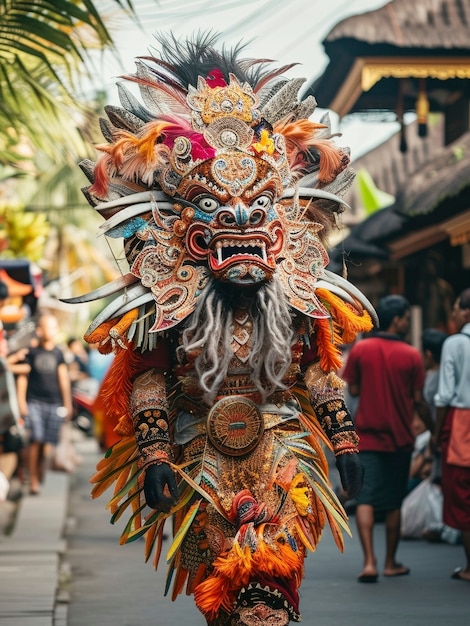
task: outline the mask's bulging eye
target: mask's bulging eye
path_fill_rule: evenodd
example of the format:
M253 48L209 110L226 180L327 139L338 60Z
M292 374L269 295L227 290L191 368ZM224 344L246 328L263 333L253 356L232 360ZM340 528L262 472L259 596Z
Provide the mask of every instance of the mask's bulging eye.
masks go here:
M268 209L270 206L272 202L270 197L266 195L262 195L258 197L257 197L250 205L252 209L260 208L264 209Z
M207 213L212 213L217 210L220 206L220 202L211 196L199 196L192 201L203 211Z

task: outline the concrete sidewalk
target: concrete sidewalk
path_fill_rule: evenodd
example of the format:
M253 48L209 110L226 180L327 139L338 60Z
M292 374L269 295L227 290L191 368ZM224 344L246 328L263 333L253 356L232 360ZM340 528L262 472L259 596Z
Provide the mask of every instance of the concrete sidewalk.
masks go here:
M40 494L35 496L25 494L18 502L14 516L11 533L0 535L0 625L5 626L67 626L67 605L62 596L60 588L62 579L67 577L67 572L62 569L61 561L66 549L64 534L67 515L70 477L67 473L48 470Z

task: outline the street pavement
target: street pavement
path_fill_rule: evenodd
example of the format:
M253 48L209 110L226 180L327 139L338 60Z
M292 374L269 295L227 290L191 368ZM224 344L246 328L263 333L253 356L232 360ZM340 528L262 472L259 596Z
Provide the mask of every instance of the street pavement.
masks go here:
M0 537L0 626L172 626L176 624L203 626L205 622L195 607L192 598L182 595L174 602L163 594L166 571L164 560L170 541L165 542L159 569L156 573L151 563L144 564L142 539L123 546L117 544L125 522L121 520L114 526L109 523L109 515L105 508L107 494L96 500L91 500L89 479L100 456L95 440L81 437L75 444L83 462L72 475L59 472L48 472L41 496L23 496L12 535ZM359 584L356 579L361 569L362 557L353 515L351 521L352 538L347 538L344 554L339 553L327 529L316 553L308 555L301 592L301 609L304 624L311 626L398 626L462 626L470 621L470 585L450 578L452 570L463 563L463 547L417 541L401 541L397 558L411 569L410 575L392 579L380 577L378 584ZM384 554L384 525L377 523L375 532L376 550L380 564Z
M316 553L309 555L306 561L305 577L301 590L301 609L304 624L311 626L398 626L462 626L470 621L470 585L450 578L452 570L463 563L463 547L444 544L432 544L422 541L402 541L397 558L411 569L411 575L392 579L380 577L378 584L359 584L356 579L361 570L362 556L353 516L351 521L352 538L347 538L344 554L339 553L327 529ZM176 624L203 626L205 622L189 598L183 595L174 602L163 594L166 573L165 556L169 541L164 544L159 571L155 572L151 563L145 565L143 554L144 544L141 540L122 546L118 545L118 538L125 525L123 519L112 527L105 507L107 494L95 501L90 500L88 479L99 457L89 440L78 450L85 461L74 477L69 512L73 522L67 538L67 557L72 573L68 619L69 626L92 624L103 626L172 626ZM383 524L378 524L375 531L376 547L379 563L383 562L385 545Z
M3 522L0 538L0 626L66 626L66 612L67 604L62 604L59 585L63 572L63 559L66 549L66 542L64 536L64 527L67 515L69 486L69 477L66 473L48 471L39 496L24 495L17 503L7 502L1 503L0 516Z

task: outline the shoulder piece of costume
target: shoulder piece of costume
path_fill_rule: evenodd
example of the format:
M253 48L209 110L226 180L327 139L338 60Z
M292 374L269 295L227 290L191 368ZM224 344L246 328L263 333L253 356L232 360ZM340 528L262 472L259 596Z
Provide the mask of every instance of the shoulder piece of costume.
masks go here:
M209 34L181 44L176 38L162 39L162 58L146 57L138 60L135 74L126 78L139 86L143 104L122 83L118 87L121 106L106 106L107 120L101 120L101 129L107 142L97 147L104 154L97 164L85 160L80 165L92 184L82 190L92 206L105 218L100 230L109 238L122 238L130 272L92 293L66 301L81 302L107 297L110 302L91 324L84 338L101 344L101 351L123 348L127 339L143 349L152 349L156 340L152 335L178 325L193 312L200 297L214 280L246 287L279 279L290 306L311 319L333 321L339 300L342 324L348 326L348 311L352 316L354 329L367 330L371 327L369 315L375 316L372 306L349 282L325 270L329 258L323 244L336 212L344 211L343 197L355 176L349 165L348 149L335 146L326 114L318 124L308 119L317 105L312 95L300 101L297 94L305 79L286 79L284 75L293 65L271 69L271 61L240 58L241 47L220 52L214 49L215 37Z

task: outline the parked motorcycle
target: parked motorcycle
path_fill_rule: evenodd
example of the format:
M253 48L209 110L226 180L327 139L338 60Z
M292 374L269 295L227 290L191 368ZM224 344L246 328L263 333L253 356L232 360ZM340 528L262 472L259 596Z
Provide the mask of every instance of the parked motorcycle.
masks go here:
M78 429L90 437L94 435L93 405L99 389L99 382L93 378L89 377L78 381L74 384L72 389L73 417L72 421Z

